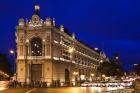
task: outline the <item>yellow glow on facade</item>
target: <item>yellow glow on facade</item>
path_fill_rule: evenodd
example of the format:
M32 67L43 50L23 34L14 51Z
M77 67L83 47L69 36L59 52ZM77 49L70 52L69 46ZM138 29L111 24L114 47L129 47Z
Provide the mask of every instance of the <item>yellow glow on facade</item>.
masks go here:
M82 75L80 76L81 80L85 80L85 75Z
M69 53L73 53L74 49L75 48L71 47L69 49Z
M92 73L91 75L92 77L96 75Z
M78 75L78 72L73 72L73 75Z
M103 74L102 77L105 78L107 76Z

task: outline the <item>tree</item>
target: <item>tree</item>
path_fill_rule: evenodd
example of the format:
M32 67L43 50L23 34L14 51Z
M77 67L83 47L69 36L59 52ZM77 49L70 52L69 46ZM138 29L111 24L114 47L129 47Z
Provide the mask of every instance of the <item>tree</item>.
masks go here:
M106 75L107 76L116 76L120 77L123 76L124 72L120 61L120 57L118 53L114 53L116 54L114 55L113 59L110 60L110 62L105 62L101 63L100 67L99 68L99 69L101 73Z
M122 76L123 75L123 71L121 67L118 65L112 62L103 62L102 64L101 62L100 69L101 73L106 75L107 76Z
M7 58L5 54L0 54L0 70L6 73L11 76L12 74L12 67Z
M136 64L133 64L133 66L132 70L135 74L140 75L140 63Z

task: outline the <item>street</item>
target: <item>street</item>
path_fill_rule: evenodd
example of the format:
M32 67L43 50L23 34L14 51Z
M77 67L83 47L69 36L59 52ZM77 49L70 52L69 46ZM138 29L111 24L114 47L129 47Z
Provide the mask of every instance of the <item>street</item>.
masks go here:
M104 86L104 88L96 87L62 87L60 88L11 88L1 91L0 92L1 93L97 93L98 92L110 90L109 88L105 88Z
M105 92L112 91L117 91L117 93L121 90L122 91L126 89L130 88L131 84L132 83L89 83L85 82L87 83L83 83L82 82L81 87L54 87L56 86L52 87L47 87L43 86L45 87L41 86L43 87L39 86L41 87L34 86L30 87L32 86L22 86L18 85L18 84L13 86L9 85L9 81L0 81L0 93L101 93L107 91ZM131 93L130 91L129 93Z

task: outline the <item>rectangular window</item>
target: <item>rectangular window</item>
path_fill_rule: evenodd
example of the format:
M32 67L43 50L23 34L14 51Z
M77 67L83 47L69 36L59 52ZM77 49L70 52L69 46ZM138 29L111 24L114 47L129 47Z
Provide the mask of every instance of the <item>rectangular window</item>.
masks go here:
M23 54L23 45L20 45L20 56L24 55Z

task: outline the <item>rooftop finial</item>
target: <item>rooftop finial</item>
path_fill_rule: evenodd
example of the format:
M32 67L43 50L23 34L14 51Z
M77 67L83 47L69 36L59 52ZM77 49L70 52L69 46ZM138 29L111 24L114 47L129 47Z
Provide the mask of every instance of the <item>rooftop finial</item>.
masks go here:
M39 16L40 5L39 7L39 5L35 5L35 14Z
M64 26L62 25L60 25L60 31L64 32Z
M55 18L53 18L53 26L55 26Z
M75 39L75 33L72 33L72 38Z

